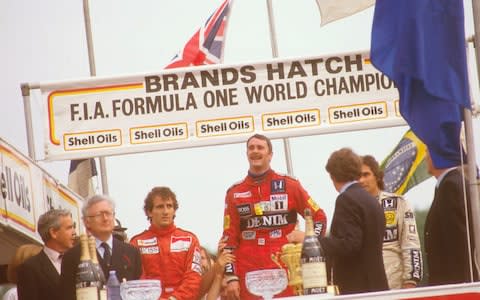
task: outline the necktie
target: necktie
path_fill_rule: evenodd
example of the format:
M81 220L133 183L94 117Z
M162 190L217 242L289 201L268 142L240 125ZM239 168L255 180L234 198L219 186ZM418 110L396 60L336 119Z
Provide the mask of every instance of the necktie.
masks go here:
M110 248L108 244L104 242L102 242L101 245L104 249L104 253L103 258L104 262L108 265L110 265L111 255L111 253Z

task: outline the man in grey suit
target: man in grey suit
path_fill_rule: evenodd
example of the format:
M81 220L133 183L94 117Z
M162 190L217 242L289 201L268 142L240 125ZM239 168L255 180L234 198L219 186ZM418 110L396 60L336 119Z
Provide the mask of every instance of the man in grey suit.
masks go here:
M335 209L331 225L331 231L328 237L319 238L321 245L325 251L329 268L333 269L333 283L339 287L340 294L347 294L388 290L388 284L384 268L382 252L383 240L385 229L385 219L383 211L377 200L361 187L357 181L360 177L362 163L361 158L348 148L343 148L332 153L327 163L326 168L339 195L336 200Z
M60 300L60 274L62 257L64 252L73 247L75 239L75 229L71 214L68 210L60 209L53 209L40 216L38 222L38 231L44 243L43 251L25 261L18 269L18 276L17 291L19 300L40 300L45 299Z

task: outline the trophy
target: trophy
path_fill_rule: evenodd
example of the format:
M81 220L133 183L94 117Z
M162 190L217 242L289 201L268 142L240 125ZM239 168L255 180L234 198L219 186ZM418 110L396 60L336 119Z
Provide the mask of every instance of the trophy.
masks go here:
M274 262L281 268L284 269L278 260L278 256L280 259L287 268L288 272L288 276L289 280L288 283L293 289L296 295L303 295L303 290L301 268L300 260L302 248L302 244L300 243L296 244L292 243L288 243L283 245L281 249L281 253L272 254L271 257Z

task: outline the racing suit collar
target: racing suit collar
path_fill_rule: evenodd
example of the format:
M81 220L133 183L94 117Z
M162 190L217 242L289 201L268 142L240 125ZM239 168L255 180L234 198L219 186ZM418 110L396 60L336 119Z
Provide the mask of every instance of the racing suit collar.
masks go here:
M158 235L163 236L161 235L166 235L170 234L175 231L176 227L175 224L172 224L166 227L159 227L153 224L152 223L148 229Z
M270 169L265 172L260 174L255 174L249 171L248 173L247 180L248 182L253 184L258 183L263 181L273 172L272 169Z

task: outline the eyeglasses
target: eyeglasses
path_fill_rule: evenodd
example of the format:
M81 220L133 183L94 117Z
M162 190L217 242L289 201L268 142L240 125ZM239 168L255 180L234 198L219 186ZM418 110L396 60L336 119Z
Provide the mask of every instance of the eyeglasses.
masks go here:
M101 211L94 215L86 216L89 218L96 218L94 219L106 218L110 219L114 217L115 213L114 212L106 211Z

